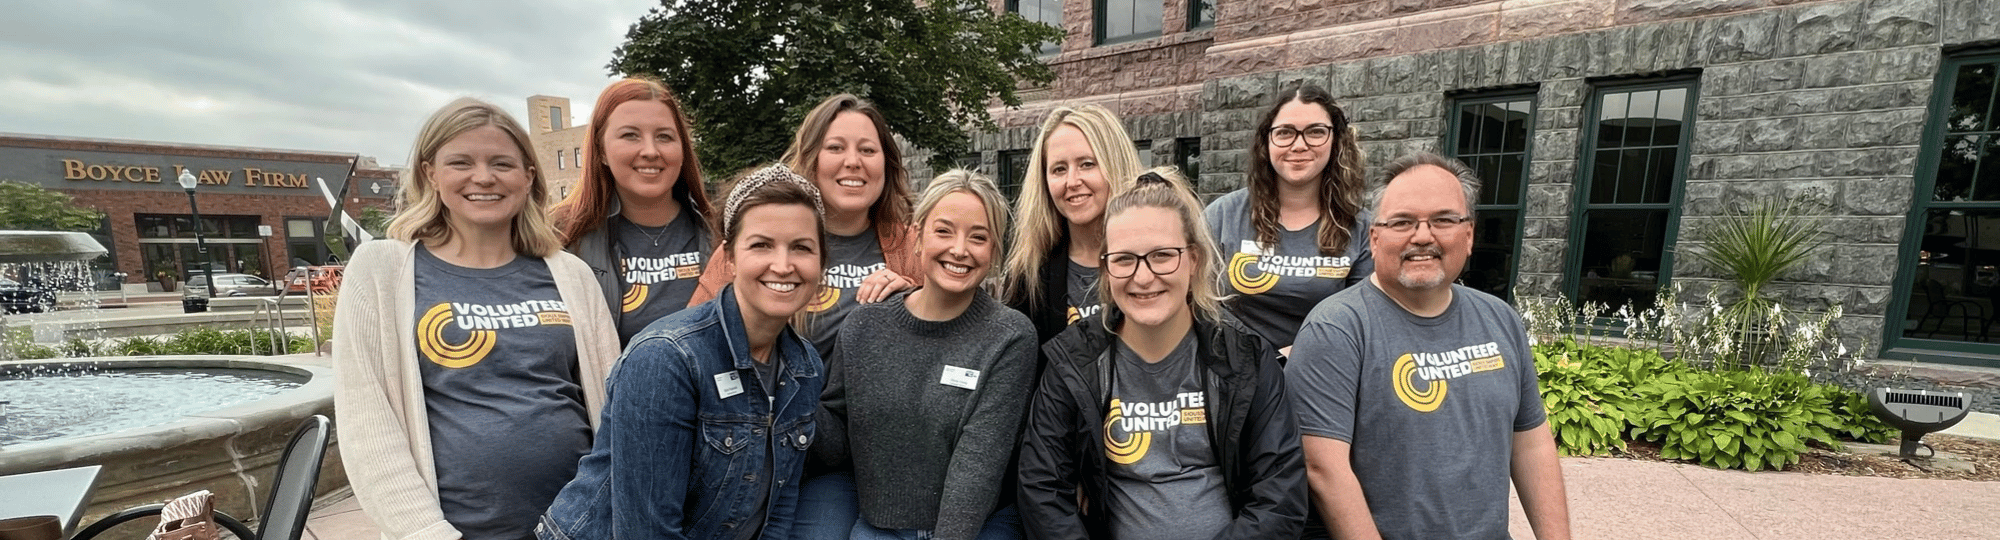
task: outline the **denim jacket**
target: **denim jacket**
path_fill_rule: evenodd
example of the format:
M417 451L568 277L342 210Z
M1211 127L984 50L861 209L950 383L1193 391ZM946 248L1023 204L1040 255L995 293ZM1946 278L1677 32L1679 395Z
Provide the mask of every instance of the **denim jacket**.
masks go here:
M634 338L607 381L608 400L592 451L580 461L576 477L561 491L536 530L542 540L592 540L618 538L731 540L742 537L741 528L763 525L762 539L787 539L797 504L801 467L816 432L813 417L823 385L822 363L814 348L788 327L780 334L774 354L783 359L773 400L767 400L752 360L733 290L726 288L714 299L658 320ZM767 462L772 464L773 477L762 477Z

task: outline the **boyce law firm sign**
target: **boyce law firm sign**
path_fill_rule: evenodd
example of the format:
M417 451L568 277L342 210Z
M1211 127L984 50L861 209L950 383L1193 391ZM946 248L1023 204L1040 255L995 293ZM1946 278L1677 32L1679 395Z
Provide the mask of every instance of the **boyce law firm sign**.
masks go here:
M204 192L303 196L314 194L315 178L325 178L332 188L347 180L351 158L330 154L301 154L312 161L288 161L257 159L235 159L154 154L125 153L29 148L0 148L0 180L14 180L62 190L95 189L152 191L178 188L177 180L182 171L194 173Z

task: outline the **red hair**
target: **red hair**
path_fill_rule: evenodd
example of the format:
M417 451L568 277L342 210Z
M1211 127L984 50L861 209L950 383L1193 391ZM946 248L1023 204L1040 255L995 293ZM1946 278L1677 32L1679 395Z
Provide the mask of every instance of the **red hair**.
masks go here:
M584 236L604 226L612 202L617 195L615 181L609 169L601 145L610 115L617 106L627 102L640 100L657 101L667 106L674 116L683 158L672 194L685 208L697 212L698 223L714 237L715 227L707 192L703 184L700 165L693 143L690 121L672 90L656 80L635 77L614 82L603 90L595 103L583 148L586 153L582 174L574 190L553 208L552 216L564 245L569 247Z

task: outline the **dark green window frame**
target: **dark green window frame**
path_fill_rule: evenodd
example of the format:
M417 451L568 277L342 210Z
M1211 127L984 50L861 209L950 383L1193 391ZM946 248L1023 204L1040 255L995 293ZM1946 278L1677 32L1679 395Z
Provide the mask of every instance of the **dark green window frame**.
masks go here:
M1005 5L1006 11L1017 14L1027 20L1051 25L1059 29L1064 28L1063 21L1063 10L1064 0L1026 0L1034 7L1027 11L1023 11L1022 6L1023 0L1006 0ZM1041 43L1036 52L1041 55L1054 55L1061 51L1062 39L1058 38L1052 41ZM1050 3L1054 4L1053 13L1048 8Z
M997 156L996 171L996 186L1010 203L1017 200L1023 185L1032 157L1031 150L1027 149L1001 150Z
M1146 17L1138 7L1142 5L1157 6L1154 15L1164 13L1164 0L1093 0L1093 40L1096 45L1106 45L1136 41L1162 36L1163 16ZM1131 31L1117 35L1110 35L1112 18L1126 18L1131 26ZM1113 13L1110 6L1114 3L1126 4L1132 8Z
M1985 228L1972 219L2000 217L2000 197L1992 194L2000 183L1982 184L1977 180L2000 181L2000 121L1992 116L2000 111L2000 49L1986 48L1949 55L1943 60L1936 76L1913 183L1912 203L1899 251L1898 268L1883 329L1883 358L2000 368L2000 332L1990 331L2000 305L2000 284L1979 284L1990 277L1981 275L1993 267L1970 261L1979 244L1971 234L1966 239L1966 261L1954 263L1945 259L1959 252L1948 249L1928 254L1934 246L1926 245L1935 212L1946 218L1940 228L1949 229L1951 218L1965 218L1972 231ZM1967 186L1939 185L1940 176L1963 174L1963 159L1947 168L1943 158L1948 143L1972 140L1971 150L1976 152ZM1960 329L1960 340L1938 339L1940 329L1922 332L1927 322L1941 328L1953 317L1981 319L1979 330ZM1940 278L1964 289L1957 291L1923 291L1919 279L1946 270L1956 270L1958 279ZM1983 89L1963 78L1965 69L1991 65L1983 75L1988 81ZM1957 106L1958 99L1982 100L1985 111L1960 111ZM1924 297L1927 311L1934 302L1944 304L1944 313L1917 313L1916 299ZM1979 296L1971 289L1984 287L1989 292ZM1911 317L1917 317L1917 327L1908 327ZM1934 314L1942 317L1937 323L1930 323ZM1969 113L1974 124L1964 124ZM1938 201L1941 196L1959 200Z
M1176 167L1192 182L1199 184L1201 171L1201 139L1197 137L1176 138L1175 145L1175 153L1174 162Z
M1605 297L1628 299L1636 310L1651 307L1657 291L1670 282L1694 124L1695 110L1699 102L1699 80L1694 74L1646 81L1603 84L1593 87L1582 129L1581 156L1574 193L1564 277L1564 293L1579 305ZM1657 260L1648 271L1637 270L1637 260L1628 262L1623 270L1614 257L1600 273L1585 252L1590 249L1592 220L1601 214L1634 212L1660 212ZM1634 125L1619 127L1619 145L1602 145L1599 138L1613 135L1603 129L1606 108L1628 105L1625 101L1645 92L1683 91L1678 136L1666 141L1653 139L1637 144L1622 142ZM1618 202L1622 199L1647 199L1647 193L1626 194L1616 179L1624 170L1615 171L1612 179L1598 178L1599 166L1612 166L1600 159L1600 152L1645 152L1649 163L1657 150L1673 149L1671 168L1664 177L1654 177L1641 182L1642 188L1658 189L1654 181L1664 181L1667 192L1651 201ZM1602 196L1608 179L1612 202L1594 201L1594 195ZM1619 308L1623 302L1609 306L1600 318ZM1653 230L1653 218L1648 217L1642 226ZM1618 324L1602 317L1597 324ZM1657 135L1649 123L1647 138ZM1627 163L1621 157L1618 166Z
M1463 275L1486 271L1480 263L1483 245L1489 261L1494 254L1501 255L1503 269L1497 276L1473 278L1465 284L1511 302L1519 269L1520 252L1525 226L1527 180L1532 166L1533 144L1538 109L1535 89L1470 94L1452 99L1447 119L1448 129L1440 146L1449 155L1465 163L1479 173L1482 183L1480 198L1473 207L1476 217L1474 255ZM1483 124L1493 121L1490 117L1479 116L1480 126L1465 126L1468 115L1483 107L1498 107L1525 114L1523 132L1518 141L1503 132L1498 142L1486 140L1495 134ZM1518 159L1518 167L1509 167L1508 158ZM1512 169L1512 176L1493 173ZM1507 218L1511 223L1494 223ZM1493 230L1496 225L1505 230Z
M1188 8L1186 29L1191 30L1214 27L1216 20L1215 16L1219 0L1188 0Z

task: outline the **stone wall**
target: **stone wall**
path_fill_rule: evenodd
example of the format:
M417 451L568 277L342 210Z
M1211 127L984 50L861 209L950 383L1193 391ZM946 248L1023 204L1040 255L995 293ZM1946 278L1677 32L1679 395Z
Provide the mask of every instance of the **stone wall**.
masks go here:
M1372 170L1395 156L1438 148L1446 131L1445 114L1453 96L1489 91L1531 90L1537 106L1517 289L1531 295L1552 295L1563 288L1585 111L1594 88L1667 76L1693 78L1697 97L1692 142L1686 164L1675 252L1696 247L1704 224L1767 199L1795 200L1829 226L1833 245L1792 275L1782 276L1776 291L1796 307L1814 308L1836 301L1846 308L1841 330L1849 343L1881 343L1913 191L1921 136L1941 58L1959 49L2000 44L2000 5L1990 0L1516 0L1507 2L1431 0L1272 0L1222 3L1216 27L1200 30L1212 44L1202 53L1198 91L1149 92L1090 64L1093 59L1144 59L1123 71L1154 69L1133 45L1102 55L1065 48L1061 79L1018 110L995 110L1003 130L975 136L986 173L996 173L996 151L1029 147L1040 118L1054 105L1102 102L1124 115L1135 138L1154 139L1154 163L1172 163L1171 138L1200 136L1204 154L1199 189L1209 198L1242 186L1256 118L1284 86L1307 80L1332 90L1354 122ZM1718 276L1686 256L1675 258L1672 275L1696 295L1718 286ZM1168 32L1159 46L1169 49L1196 41Z

